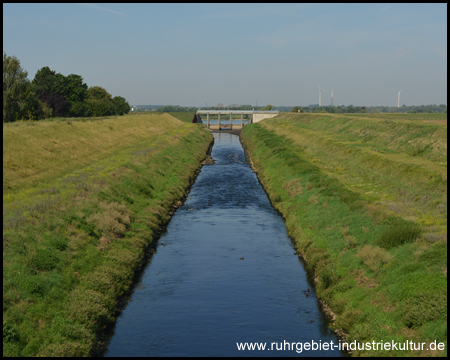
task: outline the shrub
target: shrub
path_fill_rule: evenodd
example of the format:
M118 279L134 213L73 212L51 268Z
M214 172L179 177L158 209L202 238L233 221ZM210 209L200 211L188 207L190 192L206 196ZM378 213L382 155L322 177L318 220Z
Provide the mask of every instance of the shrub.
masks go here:
M413 242L421 233L420 227L414 224L401 224L392 226L387 230L383 232L377 242L378 245L383 248L388 249L407 243Z

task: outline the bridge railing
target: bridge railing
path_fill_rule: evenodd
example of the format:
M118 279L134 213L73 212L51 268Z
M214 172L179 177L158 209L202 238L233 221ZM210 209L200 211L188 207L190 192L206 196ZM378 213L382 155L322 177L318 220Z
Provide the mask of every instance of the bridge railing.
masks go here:
M198 110L196 114L206 114L207 117L206 120L207 127L213 129L220 129L224 128L237 129L235 128L241 129L246 125L253 122L253 115L260 114L266 114L271 116L266 117L272 117L278 115L278 111L266 111L244 110ZM211 123L210 115L218 115L218 120L217 118L218 123L216 124ZM247 114L251 115L250 120L244 120L242 116ZM229 115L229 119L221 119L221 115ZM233 115L241 115L240 119L232 119ZM238 123L233 124L233 121L238 121L240 120L240 124ZM264 118L264 115L262 117L260 116L257 118ZM229 121L229 124L226 123ZM244 121L246 122L244 125Z

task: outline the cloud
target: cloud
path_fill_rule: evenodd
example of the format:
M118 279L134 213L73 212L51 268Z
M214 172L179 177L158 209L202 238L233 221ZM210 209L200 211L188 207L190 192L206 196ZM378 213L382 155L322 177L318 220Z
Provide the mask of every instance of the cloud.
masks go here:
M386 6L379 11L383 11L383 12L389 9L389 6Z
M108 12L120 15L125 15L125 14L112 10L102 7L99 6L95 4L89 3L80 3L79 5L96 9L101 11Z

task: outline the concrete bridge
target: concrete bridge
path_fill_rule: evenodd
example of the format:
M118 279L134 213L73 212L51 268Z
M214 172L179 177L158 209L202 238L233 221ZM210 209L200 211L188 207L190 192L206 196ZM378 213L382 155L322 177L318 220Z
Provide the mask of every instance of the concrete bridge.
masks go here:
M267 118L271 118L278 115L278 111L265 111L243 110L198 110L194 118L193 122L205 123L201 118L200 114L205 115L206 113L206 122L208 128L217 130L224 129L241 129L245 126L244 121L248 123L255 123ZM212 124L211 121L217 121L210 119L210 115L214 115L218 115L218 124ZM243 117L244 114L250 114L251 116L249 120L244 120ZM240 115L240 119L233 119L232 118L233 115ZM240 120L240 124L232 123L234 121L238 121ZM221 119L221 114L223 116Z

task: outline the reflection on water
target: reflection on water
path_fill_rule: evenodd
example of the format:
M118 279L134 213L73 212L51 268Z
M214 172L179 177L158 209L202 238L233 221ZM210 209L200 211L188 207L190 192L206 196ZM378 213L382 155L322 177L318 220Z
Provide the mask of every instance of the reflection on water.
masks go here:
M317 342L338 341L328 328L323 315L318 309L317 298L287 234L284 221L271 205L255 174L247 163L238 137L230 134L214 134L215 142L212 153L215 163L203 167L184 205L177 210L164 234L159 241L157 252L147 267L127 307L119 318L105 356L299 356L295 350L273 351L238 351L236 342L267 342L267 348L274 342ZM300 355L317 356L343 356L337 349L333 351L305 351ZM311 288L311 295L307 298L304 291Z

